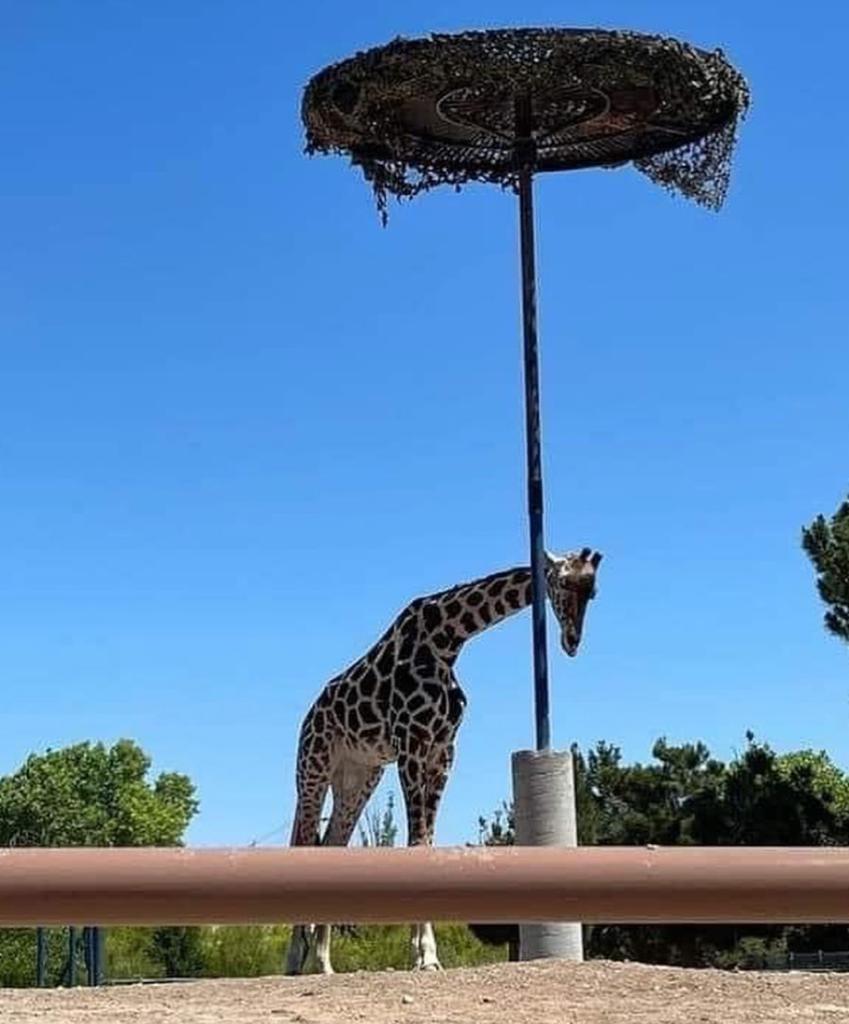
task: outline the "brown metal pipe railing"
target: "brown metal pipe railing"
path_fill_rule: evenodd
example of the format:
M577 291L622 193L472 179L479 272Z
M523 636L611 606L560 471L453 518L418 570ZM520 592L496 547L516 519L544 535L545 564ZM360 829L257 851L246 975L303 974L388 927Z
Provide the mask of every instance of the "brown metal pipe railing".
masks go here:
M849 922L849 848L644 848L626 847L542 848L372 849L9 849L0 851L0 925L258 923L296 922L533 921L569 920L590 923L786 923Z

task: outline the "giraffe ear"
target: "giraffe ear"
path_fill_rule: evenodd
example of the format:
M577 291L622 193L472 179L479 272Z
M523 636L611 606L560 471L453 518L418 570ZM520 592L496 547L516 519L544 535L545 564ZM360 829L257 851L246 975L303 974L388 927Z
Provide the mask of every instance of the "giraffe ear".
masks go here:
M594 569L597 569L601 561L602 561L603 555L601 552L596 552L592 555L591 562Z

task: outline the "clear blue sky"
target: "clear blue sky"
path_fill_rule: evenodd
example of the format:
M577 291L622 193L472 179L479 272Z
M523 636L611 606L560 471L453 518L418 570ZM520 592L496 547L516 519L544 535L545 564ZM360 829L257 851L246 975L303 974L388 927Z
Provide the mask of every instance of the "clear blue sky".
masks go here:
M324 64L401 34L515 24L603 25L674 34L709 48L720 44L751 80L755 106L743 130L729 203L718 217L665 194L631 169L541 179L538 200L548 546L596 545L607 554L580 658L569 662L551 646L555 742L617 741L629 758L645 758L655 737L707 740L717 756L730 757L748 727L780 749L823 746L845 768L849 652L827 636L798 532L817 512L832 512L849 488L849 355L845 282L849 153L845 128L846 6L656 0L388 3L76 2L0 4L4 56L0 69L0 673L3 688L0 772L13 771L30 751L86 739L136 738L162 769L186 771L197 783L203 808L188 837L195 843L245 843L291 820L295 740L303 712L327 678L356 658L410 597L526 560L515 200L491 187L432 194L392 211L389 229L380 229L369 191L342 159L303 157L299 107L302 84ZM529 619L526 613L470 644L458 666L470 703L437 833L443 843L474 838L476 819L509 793L509 752L532 744Z

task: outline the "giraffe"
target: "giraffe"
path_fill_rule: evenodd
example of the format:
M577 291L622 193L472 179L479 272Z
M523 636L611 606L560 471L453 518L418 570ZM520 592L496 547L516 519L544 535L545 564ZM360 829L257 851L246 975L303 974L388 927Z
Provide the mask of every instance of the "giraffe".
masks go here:
M411 601L400 613L372 648L349 668L329 681L309 710L300 730L296 772L297 802L290 845L347 845L358 819L388 764L396 761L406 809L408 845L432 844L437 809L453 762L455 739L467 701L453 670L465 641L531 604L531 569L518 566ZM587 603L595 596L596 574L602 555L587 548L560 556L546 553L546 590L561 628L561 647L571 657L578 652ZM412 951L415 968L441 969L431 924L412 925ZM287 974L301 974L309 955L314 931L304 926L294 927L286 962ZM321 973L332 973L329 924L318 927L315 953ZM332 812L323 837L319 836L322 807L329 788L333 797Z

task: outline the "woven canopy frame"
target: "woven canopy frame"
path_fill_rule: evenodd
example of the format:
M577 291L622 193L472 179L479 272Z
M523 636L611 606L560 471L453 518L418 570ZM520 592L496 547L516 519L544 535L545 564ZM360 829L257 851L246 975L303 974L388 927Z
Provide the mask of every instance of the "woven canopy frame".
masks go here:
M347 153L372 184L383 215L390 193L402 199L442 184L459 186L473 180L518 188L519 161L530 160L535 172L632 164L655 182L716 210L726 197L738 118L745 113L750 99L745 81L719 50L709 52L671 38L601 29L525 29L442 34L415 40L399 39L325 68L308 83L302 109L308 152ZM528 104L530 135L523 153L516 108L521 101Z

